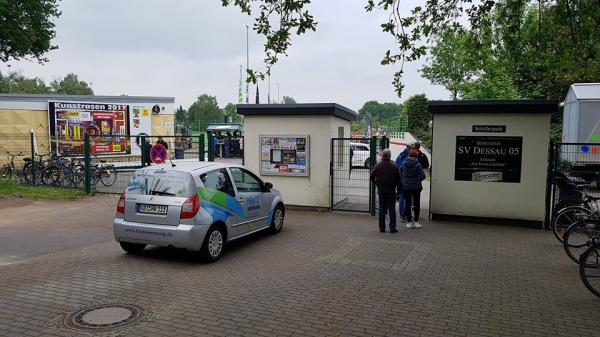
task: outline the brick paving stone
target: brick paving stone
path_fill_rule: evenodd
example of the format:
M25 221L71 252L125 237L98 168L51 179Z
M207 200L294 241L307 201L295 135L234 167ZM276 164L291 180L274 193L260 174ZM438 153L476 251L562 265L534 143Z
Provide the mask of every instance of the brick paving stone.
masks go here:
M400 229L400 233L382 235L377 229L376 218L355 214L288 211L284 231L272 236L260 234L229 246L222 260L214 264L199 263L191 253L152 247L139 256L125 255L113 241L40 256L0 267L0 336L77 336L82 334L61 325L63 315L90 304L111 300L135 303L147 309L148 317L130 328L90 335L106 337L121 336L295 336L596 336L600 326L597 314L599 300L586 290L578 276L577 266L570 261L550 232L516 227L424 222L421 230Z

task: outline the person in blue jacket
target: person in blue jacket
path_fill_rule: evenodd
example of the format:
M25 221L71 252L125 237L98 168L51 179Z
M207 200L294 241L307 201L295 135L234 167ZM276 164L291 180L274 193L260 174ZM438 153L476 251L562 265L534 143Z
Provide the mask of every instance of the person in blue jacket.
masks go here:
M398 195L399 208L400 220L405 223L407 219L406 214L406 204L404 196L404 193L400 192ZM398 168L401 168L405 160L408 156L411 149L411 145L407 145L403 151L397 156L396 161Z
M418 150L412 149L400 168L400 173L404 195L406 202L405 208L407 215L407 228L420 228L423 226L419 223L420 203L420 195L423 188L422 186L422 182L425 178L425 174L423 169L417 158L418 156ZM414 219L412 215L413 209L413 203L414 205Z

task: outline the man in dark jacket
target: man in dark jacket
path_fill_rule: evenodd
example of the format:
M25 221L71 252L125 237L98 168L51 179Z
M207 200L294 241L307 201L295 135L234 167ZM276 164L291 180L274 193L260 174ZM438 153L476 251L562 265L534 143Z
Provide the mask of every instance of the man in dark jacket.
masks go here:
M370 178L375 184L377 186L379 202L379 224L380 232L385 232L385 217L387 212L389 211L390 222L389 223L390 233L397 233L396 224L396 216L395 207L396 195L401 192L399 168L391 159L391 153L389 149L385 149L382 153L382 160L376 164L371 173Z
M421 224L419 223L420 203L420 196L422 189L422 181L426 178L422 167L417 158L418 156L418 151L414 149L410 151L409 157L404 162L400 170L403 190L406 202L407 222L407 228L422 228ZM414 204L414 219L412 216L412 207Z

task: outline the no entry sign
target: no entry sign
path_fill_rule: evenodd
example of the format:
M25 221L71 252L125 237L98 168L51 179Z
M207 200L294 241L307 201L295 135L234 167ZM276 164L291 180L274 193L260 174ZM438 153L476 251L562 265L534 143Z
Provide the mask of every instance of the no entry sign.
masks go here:
M151 148L150 153L150 157L153 163L160 164L164 163L167 158L167 151L165 147L161 144L156 144Z

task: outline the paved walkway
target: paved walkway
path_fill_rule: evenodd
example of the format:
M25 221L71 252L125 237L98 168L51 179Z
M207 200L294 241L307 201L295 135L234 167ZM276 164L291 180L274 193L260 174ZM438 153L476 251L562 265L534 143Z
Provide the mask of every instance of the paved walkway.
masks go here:
M260 235L231 245L222 260L214 264L199 263L189 253L165 249L147 249L142 256L127 256L110 240L19 260L0 266L0 336L82 336L81 332L68 330L62 323L66 314L86 305L114 300L142 305L149 313L143 321L125 329L91 335L103 336L399 336L598 336L600 300L587 291L578 278L578 269L566 256L549 231L509 227L425 222L422 230L401 229L399 234L379 233L373 217L348 213L326 213L289 211L284 231L274 236ZM105 197L97 206L112 213L114 200ZM79 236L85 228L73 229ZM74 213L86 211L73 208ZM64 241L73 240L65 234Z

